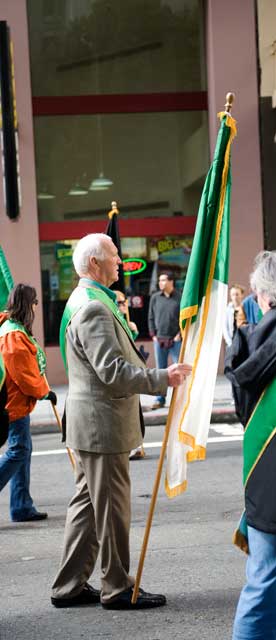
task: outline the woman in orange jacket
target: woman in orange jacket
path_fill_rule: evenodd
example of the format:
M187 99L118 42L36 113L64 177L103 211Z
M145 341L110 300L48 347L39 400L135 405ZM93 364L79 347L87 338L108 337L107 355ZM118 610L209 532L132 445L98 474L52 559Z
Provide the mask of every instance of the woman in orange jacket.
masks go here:
M31 521L45 519L48 513L37 512L30 494L30 470L32 447L30 428L30 413L33 409L38 399L49 399L56 404L56 395L51 391L44 375L46 364L45 354L32 335L32 329L35 313L35 308L38 303L35 289L29 285L19 284L11 291L8 299L7 312L0 314L0 350L5 365L6 375L7 402L6 406L9 416L8 448L0 460L0 492L10 479L10 513L12 521Z

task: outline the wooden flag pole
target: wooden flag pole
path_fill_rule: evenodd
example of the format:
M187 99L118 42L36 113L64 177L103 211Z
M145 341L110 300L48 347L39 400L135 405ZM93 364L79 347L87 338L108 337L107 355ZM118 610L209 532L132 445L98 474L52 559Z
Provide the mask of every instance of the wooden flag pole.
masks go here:
M55 405L51 400L51 402L52 408L56 418L57 423L61 433L62 433L62 423L59 414ZM69 458L72 466L75 471L75 461L73 455L71 451L68 447L66 447ZM45 380L49 387L49 384L45 374L44 375Z
M62 434L62 425L60 417L55 405L53 404L55 403L51 402L52 407L55 415L58 426ZM73 468L75 471L75 461L72 452L69 447L66 447L69 458Z
M132 598L132 604L136 604L141 579L150 531L158 492L160 483L163 465L168 441L176 397L176 389L174 387L171 401L163 440L160 454L157 472L153 489L149 511L144 536L140 556ZM191 318L188 318L186 322L179 358L179 362L182 363L184 359L188 335L191 322Z
M128 325L130 321L129 311L128 300L126 297L126 318Z

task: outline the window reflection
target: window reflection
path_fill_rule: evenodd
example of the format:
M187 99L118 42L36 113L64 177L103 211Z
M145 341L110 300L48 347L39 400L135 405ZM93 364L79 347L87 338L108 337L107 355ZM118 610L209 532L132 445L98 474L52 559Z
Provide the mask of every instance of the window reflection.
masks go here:
M205 88L205 65L201 64L204 57L202 0L85 0L27 0L28 9L33 95L75 95L99 93L106 94L181 91L197 91Z
M158 274L163 270L173 270L176 288L182 290L184 283L192 245L192 237L188 236L139 238L121 238L123 258L140 257L146 261L146 269L139 274L125 276L126 293L129 305L130 319L134 321L139 328L139 337L145 339L149 338L147 320L150 295L158 289ZM61 318L67 299L78 281L72 262L72 254L77 242L76 240L66 240L58 243L45 242L41 243L41 259L43 294L45 345L51 345L58 344L59 338L59 329Z
M108 202L115 200L119 202L121 217L158 217L174 215L196 215L204 179L208 168L209 150L207 116L203 111L189 112L101 115L101 138L99 143L98 116L42 117L35 119L35 142L39 222L71 220L93 220L105 217ZM91 189L92 182L100 176L111 181L105 189Z

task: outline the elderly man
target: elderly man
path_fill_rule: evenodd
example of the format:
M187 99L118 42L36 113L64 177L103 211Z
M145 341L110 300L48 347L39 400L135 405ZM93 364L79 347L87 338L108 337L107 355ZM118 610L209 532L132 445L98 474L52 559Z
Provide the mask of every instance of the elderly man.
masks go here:
M140 444L142 439L139 394L165 393L168 386L179 386L192 368L184 364L175 364L164 370L146 369L145 364L133 341L131 332L116 303L116 294L107 287L117 280L120 261L116 247L110 238L103 234L90 234L80 240L74 252L73 262L80 279L66 306L61 327L61 341L68 367L69 391L66 403L67 425L67 446L73 449L76 463L76 492L68 507L64 545L60 568L53 585L52 604L57 607L64 607L101 602L103 607L113 609L147 608L165 605L165 596L146 593L140 590L136 604L131 604L134 579L129 574L130 484L129 471L129 452ZM102 588L99 592L87 583L94 569L99 550L101 555Z

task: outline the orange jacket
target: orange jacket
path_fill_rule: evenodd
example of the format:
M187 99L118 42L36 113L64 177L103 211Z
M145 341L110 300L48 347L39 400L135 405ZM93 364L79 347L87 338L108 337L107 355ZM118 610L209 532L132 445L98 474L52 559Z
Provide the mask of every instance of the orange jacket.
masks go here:
M10 422L14 421L27 415L35 408L36 400L42 398L50 391L49 386L44 376L40 374L36 357L36 348L34 344L29 341L27 336L22 331L13 331L0 338L0 350L2 354L6 370L6 385L8 397L6 408L9 414L9 418ZM0 314L0 324L7 318L6 314Z

